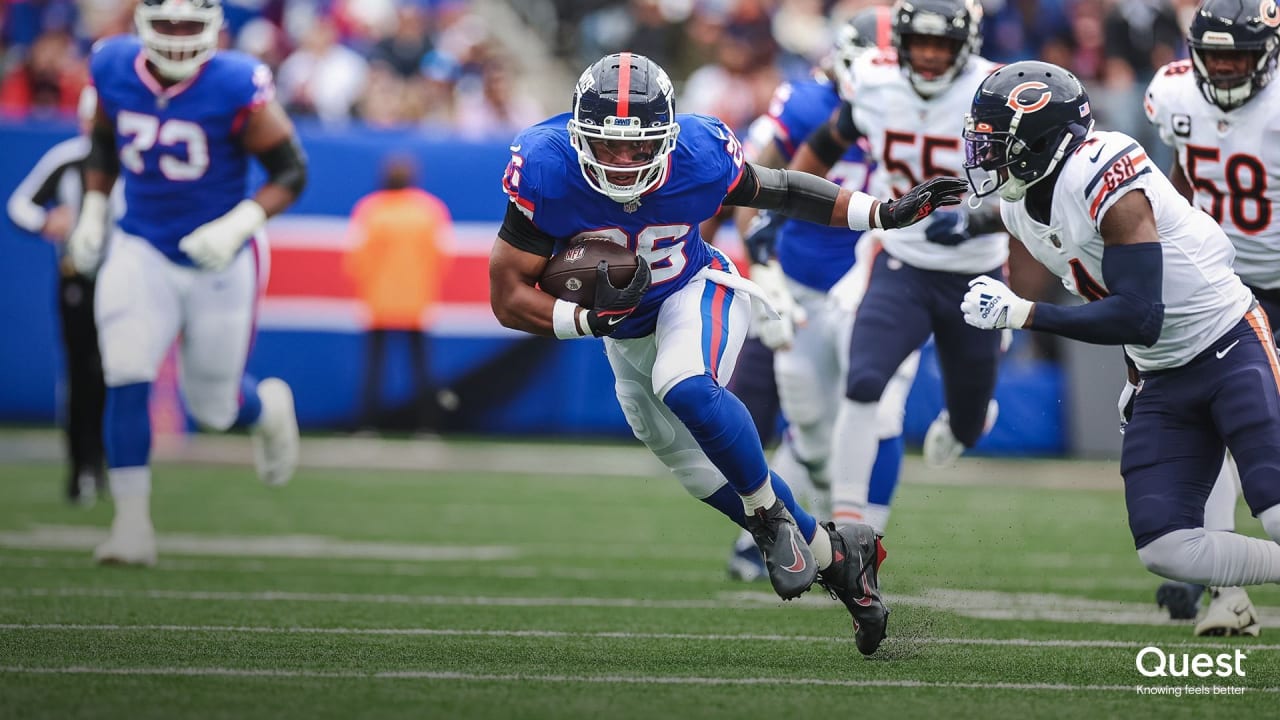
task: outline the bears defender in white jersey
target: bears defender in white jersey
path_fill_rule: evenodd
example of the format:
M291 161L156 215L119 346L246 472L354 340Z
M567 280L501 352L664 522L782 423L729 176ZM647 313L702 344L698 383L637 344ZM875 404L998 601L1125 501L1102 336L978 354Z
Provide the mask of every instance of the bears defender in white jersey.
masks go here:
M983 81L966 120L966 168L977 196L999 194L1005 226L1087 303L1069 307L1021 299L996 278L976 277L961 306L966 322L978 328L1039 330L1098 344L1124 345L1142 382L1124 438L1121 463L1130 528L1141 560L1150 571L1183 582L1231 586L1280 581L1280 544L1204 528L1205 505L1227 448L1238 461L1245 498L1271 539L1280 540L1280 363L1266 315L1231 268L1233 252L1228 238L1211 218L1190 206L1132 139L1120 133L1094 132L1089 97L1075 76L1055 65L1030 60L1005 66Z
M273 377L259 383L244 374L267 255L259 230L266 219L290 205L306 183L305 162L290 122L275 99L270 70L248 55L216 50L223 14L219 0L143 0L134 10L138 36L111 37L96 44L89 68L100 100L86 163L81 215L68 240L68 254L80 273L97 273L96 314L107 394L104 424L109 482L116 510L110 537L94 553L101 563L147 564L156 561L156 543L149 510L151 430L148 403L151 385L170 346L180 337L181 385L187 409L202 427L222 431L238 426L252 430L259 474L267 484L284 484L297 466L298 438L292 395L286 383ZM126 208L109 248L105 244L108 191L124 175ZM267 171L267 182L249 198L249 156L256 156Z
M1273 81L1280 55L1280 11L1274 1L1244 2L1237 0L1206 0L1197 7L1187 34L1190 58L1166 65L1158 71L1148 87L1143 107L1162 140L1175 149L1175 160L1168 173L1177 190L1220 223L1236 250L1234 269L1256 297L1273 322L1280 317L1280 225L1276 218L1280 194L1280 90ZM1223 610L1243 605L1253 612L1244 590L1215 588L1205 619L1196 626L1196 634L1259 633L1256 620L1240 628L1239 613ZM1206 511L1206 527L1219 530L1234 530L1237 480L1230 459L1224 465ZM1168 582L1158 590L1158 600L1174 617L1194 618L1204 588Z
M768 209L813 222L857 230L910 225L940 206L958 204L963 180L937 178L894 201L882 202L812 175L758 166L744 160L740 142L722 122L706 116L675 114L671 82L662 68L643 56L625 52L604 57L582 73L574 94L572 113L556 116L522 132L515 140L503 185L510 202L490 259L490 300L496 317L508 327L567 340L603 335L619 402L635 433L693 494L751 532L765 561L774 590L786 600L801 595L816 580L842 601L854 620L857 647L871 655L884 638L888 612L879 595L877 573L882 547L873 529L865 525L821 526L795 499L784 480L770 470L753 423L741 401L726 390L750 320L749 302L765 301L758 287L737 275L725 257L701 239L699 225L727 205ZM595 295L589 308L552 296L538 287L549 256L581 234L602 235L636 253L641 261L626 288L611 285L606 260L598 263Z
M868 519L869 484L881 440L876 426L883 399L901 365L933 335L942 375L946 408L928 429L924 450L928 465L944 467L977 442L995 420L997 408L993 400L1001 339L973 331L955 309L971 278L981 274L1002 274L1007 257L1007 238L1000 232L994 210L937 212L929 221L909 228L868 233L861 242L880 247L868 260L869 280L857 308L851 336L844 394L837 416L831 470L833 511L835 518ZM840 84L844 102L830 121L813 131L796 153L790 168L824 174L852 143L865 139L875 166L868 191L893 196L924 180L955 173L962 164L962 116L980 82L996 66L980 56L982 7L976 0L914 0L898 2L892 10L892 48L868 52L854 61L848 78ZM876 513L878 519L887 516L887 507Z

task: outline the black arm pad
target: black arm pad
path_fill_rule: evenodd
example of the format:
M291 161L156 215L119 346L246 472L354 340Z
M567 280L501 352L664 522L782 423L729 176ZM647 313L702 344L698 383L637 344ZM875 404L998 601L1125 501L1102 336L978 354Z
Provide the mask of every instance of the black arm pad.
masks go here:
M806 139L805 143L819 159L829 167L834 165L844 154L849 147L841 143L834 135L830 122L816 127Z
M290 190L296 195L300 195L307 182L307 162L306 157L295 135L256 156L267 172L269 183L282 186Z
M112 128L95 124L90 133L90 148L85 160L85 169L101 171L113 179L118 176L120 167L119 156L116 149L114 132Z
M766 210L776 211L784 215L825 226L830 224L840 187L829 181L811 174L792 170L767 168L753 164L752 168L758 180L759 190L756 196L748 206Z

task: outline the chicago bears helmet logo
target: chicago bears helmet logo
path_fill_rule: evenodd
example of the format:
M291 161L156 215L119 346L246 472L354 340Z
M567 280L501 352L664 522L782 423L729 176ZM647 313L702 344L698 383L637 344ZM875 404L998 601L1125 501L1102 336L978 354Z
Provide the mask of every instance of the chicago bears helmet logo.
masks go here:
M1278 7L1276 0L1261 0L1259 13L1261 22L1265 25L1271 27L1280 27L1280 7Z
M1051 100L1052 92L1047 84L1036 81L1030 81L1019 84L1010 91L1006 105L1016 112L1028 113L1037 111L1045 107ZM1020 96L1031 91L1041 91L1029 102L1024 102Z

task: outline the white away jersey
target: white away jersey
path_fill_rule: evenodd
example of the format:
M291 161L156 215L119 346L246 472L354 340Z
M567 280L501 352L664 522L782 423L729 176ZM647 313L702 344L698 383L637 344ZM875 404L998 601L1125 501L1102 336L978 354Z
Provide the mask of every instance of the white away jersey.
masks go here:
M1043 225L1030 218L1023 199L1016 202L1001 201L1001 214L1006 226L1043 265L1060 277L1069 291L1090 302L1109 294L1102 275L1103 240L1099 230L1102 218L1123 195L1136 189L1144 192L1151 205L1162 248L1164 317L1160 337L1152 347L1128 345L1124 347L1139 369L1147 371L1179 367L1192 359L1239 322L1254 301L1251 293L1232 270L1233 248L1223 231L1208 215L1190 206L1148 157L1145 150L1129 136L1116 132L1094 132L1075 152L1066 157L1052 199L1050 226Z
M1178 160L1195 192L1195 204L1218 221L1236 248L1235 271L1251 286L1269 289L1280 288L1280 218L1275 217L1280 208L1280 84L1272 82L1244 105L1227 113L1201 95L1189 60L1166 64L1149 84L1144 105L1149 119L1158 128L1161 140L1175 148Z
M963 119L980 84L998 65L978 56L972 58L947 89L927 100L919 96L899 68L896 51L890 49L864 53L854 64L852 96L845 99L852 103L854 123L870 143L871 156L877 163L868 192L878 198L899 197L919 183L938 176L963 177ZM917 268L962 273L982 273L1003 265L1008 255L1008 238L1003 232L979 236L953 247L928 242L923 234L927 220L910 227L880 233L885 250L895 257Z

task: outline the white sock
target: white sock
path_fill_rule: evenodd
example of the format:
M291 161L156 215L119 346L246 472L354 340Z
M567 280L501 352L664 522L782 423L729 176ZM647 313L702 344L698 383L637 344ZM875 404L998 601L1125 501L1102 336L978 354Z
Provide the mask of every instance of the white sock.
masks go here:
M1205 508L1204 524L1205 530L1230 532L1235 530L1235 512L1238 482L1238 473L1233 459L1227 454L1215 484L1207 500Z
M869 525L879 534L883 535L887 526L887 522L890 514L890 509L888 505L872 504L867 504L865 511L865 519L862 521Z
M1138 551L1141 560L1150 571L1171 579L1217 587L1249 585L1280 582L1280 546L1276 542L1219 531L1207 531L1202 528L1175 530L1158 538Z
M777 501L772 485L771 478L767 477L759 489L747 495L742 496L745 511L747 515L752 515L759 508L768 508L773 506Z
M820 523L816 528L813 540L809 544L810 549L819 570L825 569L831 565L833 561L833 553L829 535L827 530Z
M879 440L877 419L878 403L860 403L847 399L842 400L833 431L833 448L830 471L831 489L831 502L833 518L848 520L860 520L864 518L871 472L878 452Z
M135 467L109 468L108 473L109 488L113 499L117 501L125 498L142 496L149 497L151 493L151 474L148 466L133 466Z

